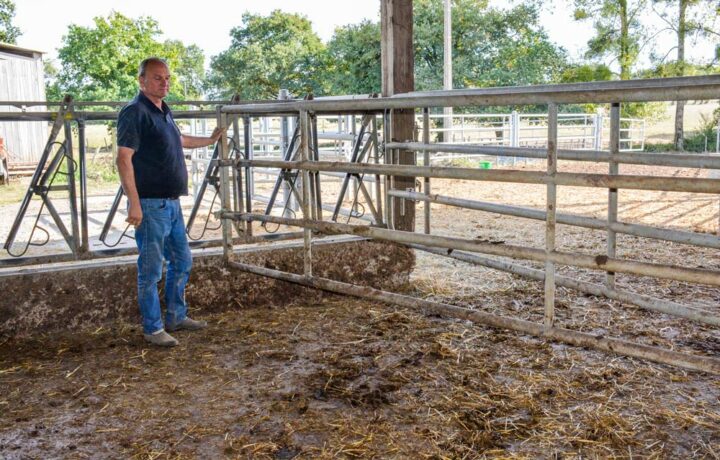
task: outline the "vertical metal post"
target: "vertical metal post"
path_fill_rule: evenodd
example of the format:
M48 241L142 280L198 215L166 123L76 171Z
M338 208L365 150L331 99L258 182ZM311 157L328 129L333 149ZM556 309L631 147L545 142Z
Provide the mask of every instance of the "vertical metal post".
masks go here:
M512 111L512 112L509 118L510 126L510 141L509 145L512 147L519 147L519 116L517 111Z
M78 130L79 156L78 162L79 170L80 207L81 225L81 234L80 252L84 253L89 251L88 211L87 183L86 156L85 120L77 120Z
M602 142L603 120L604 118L602 109L598 109L597 113L595 114L594 121L594 147L593 145L594 150L602 150Z
M393 213L392 205L394 201L388 192L392 187L391 176L387 175L383 176L384 188L385 210L385 221L388 229L394 228L392 219ZM392 137L392 128L391 111L386 109L384 113L383 135L384 141L384 145L391 141ZM393 164L393 150L384 147L384 164Z
M232 173L234 180L233 194L234 210L240 212L244 209L243 184L241 172L239 168L233 168ZM232 138L235 153L240 151L240 134L239 121L237 116L233 116L232 121L233 133Z
M320 176L319 172L313 172L310 176L311 196L312 202L311 213L314 220L322 220L322 204L320 180ZM314 161L320 161L320 153L318 135L318 120L316 114L310 114L310 120L311 124L309 129L310 129L312 143L312 147L309 158Z
M429 108L425 107L423 110L423 143L429 144L430 140L429 129L430 129L429 112ZM431 207L432 206L429 200L424 203L424 230L425 234L430 234L431 230L430 227L431 223L430 219ZM425 177L423 182L425 195L430 196L430 177ZM430 153L426 149L423 153L424 166L428 167L430 164Z
M251 166L245 166L245 210L248 214L252 212L253 194L254 185L253 180L253 172ZM246 159L252 159L253 155L252 140L252 119L248 116L243 117L244 151L244 155ZM246 224L246 234L249 238L253 233L252 222L248 221Z
M617 175L619 172L619 165L615 158L619 154L620 146L620 103L612 103L610 114L610 133L609 156L609 175ZM617 222L618 214L618 190L610 187L608 197L608 218L607 241L607 256L613 259L616 255L616 245L617 243L616 232L610 229L611 224ZM615 287L615 272L607 272L606 279L607 286L612 289Z
M302 110L299 117L301 144L300 143L301 157L301 161L305 162L309 161L310 155L309 156L310 130L309 115L307 111ZM302 200L302 212L304 221L310 220L310 181L309 172L306 168L301 170ZM304 275L308 278L312 276L312 233L310 229L306 227L303 229L304 241Z
M227 166L220 166L220 188L221 212L231 212L230 189L230 177ZM225 129L227 125L227 116L221 112L221 106L216 107L217 126L222 129L222 134L219 140L219 158L222 160L229 160L227 133ZM230 262L232 258L232 222L228 219L222 219L223 256L226 262Z
M285 180L282 180L283 203L288 203L288 206L284 210L283 217L293 217L292 210L298 209L297 208L289 183ZM283 116L281 119L281 157L287 150L290 142L291 122L290 117ZM285 100L289 99L289 93L287 89L281 89L278 98L280 100ZM263 140L267 141L267 137Z
M76 188L75 179L75 164L73 155L72 132L70 120L66 120L64 126L66 150L66 154L67 174L69 199L70 214L71 220L71 232L72 238L71 251L76 256L80 246L80 235L78 217Z
M547 175L552 179L547 183L546 224L546 255L555 251L556 228L557 187L554 181L557 170L557 113L558 109L555 103L548 104L548 126ZM544 323L545 329L549 329L553 327L555 316L554 310L555 300L555 265L551 260L546 260L545 265L545 308Z
M384 211L382 191L381 178L380 174L375 174L375 198L377 205L378 214L384 221ZM372 135L374 140L373 151L373 156L375 164L380 164L379 155L379 138L377 117L373 115L372 120ZM385 223L382 221L376 223L380 224Z

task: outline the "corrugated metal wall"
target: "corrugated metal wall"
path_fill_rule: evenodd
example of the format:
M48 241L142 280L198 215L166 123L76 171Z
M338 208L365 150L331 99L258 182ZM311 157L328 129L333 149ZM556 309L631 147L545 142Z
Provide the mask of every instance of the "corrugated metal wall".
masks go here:
M3 101L45 101L44 70L42 60L38 54L35 58L31 58L0 52L0 111L10 111L21 110L1 105ZM4 138L6 148L9 153L9 163L33 163L38 161L46 142L48 134L48 124L44 122L0 122L0 137ZM35 107L26 109L39 111L48 110L44 107Z

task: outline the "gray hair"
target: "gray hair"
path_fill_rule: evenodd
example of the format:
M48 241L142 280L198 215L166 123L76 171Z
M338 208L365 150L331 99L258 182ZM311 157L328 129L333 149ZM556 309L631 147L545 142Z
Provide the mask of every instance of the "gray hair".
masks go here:
M151 64L161 64L169 68L166 60L159 57L154 56L145 59L140 63L139 67L138 76L143 78L145 75L147 66Z

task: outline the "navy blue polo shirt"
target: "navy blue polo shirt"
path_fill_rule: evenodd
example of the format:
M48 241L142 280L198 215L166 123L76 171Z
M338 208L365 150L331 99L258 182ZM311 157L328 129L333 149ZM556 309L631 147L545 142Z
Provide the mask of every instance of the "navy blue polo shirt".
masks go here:
M118 119L117 136L117 145L135 150L132 160L137 190L140 198L174 198L188 194L188 178L181 141L181 134L172 117L172 113L166 103L162 101L162 111L142 93L142 91L120 111Z

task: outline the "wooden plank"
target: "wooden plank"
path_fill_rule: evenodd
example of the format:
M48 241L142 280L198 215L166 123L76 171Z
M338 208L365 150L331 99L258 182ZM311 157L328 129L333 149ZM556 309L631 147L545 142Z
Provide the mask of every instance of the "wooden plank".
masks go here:
M382 39L381 43L382 61L382 94L386 96L414 91L413 11L413 0L381 0L381 23ZM410 140L414 138L414 109L393 110L390 141ZM395 197L392 201L392 213L394 228L401 230L414 231L415 202L402 200ZM415 153L407 150L394 151L389 160L394 164L415 165ZM394 176L390 182L392 188L402 190L415 189L415 177Z
M0 100L14 100L41 101L45 99L45 93L43 77L43 68L41 59L36 59L19 56L15 56L5 53L0 61ZM9 163L36 163L42 152L47 134L47 122L26 122L0 122L0 137L4 137L6 147L11 155L9 159ZM27 111L39 111L44 107L28 107ZM6 111L20 111L15 108L7 108Z

